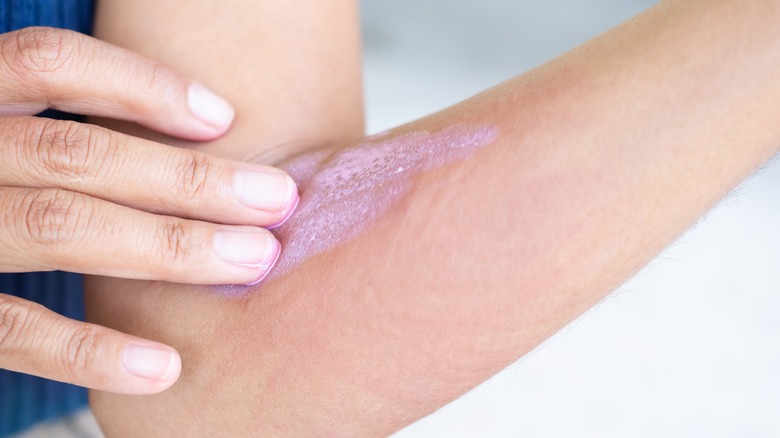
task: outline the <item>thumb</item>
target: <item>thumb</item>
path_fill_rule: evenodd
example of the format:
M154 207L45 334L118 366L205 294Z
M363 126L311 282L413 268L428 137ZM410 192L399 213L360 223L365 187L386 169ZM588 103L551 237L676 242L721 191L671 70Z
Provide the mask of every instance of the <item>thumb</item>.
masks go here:
M181 369L181 361L178 353L172 348L162 344L128 335L108 328L68 319L37 304L16 297L0 294L0 368L38 376L103 391L125 394L151 394L161 392L168 388L178 379Z

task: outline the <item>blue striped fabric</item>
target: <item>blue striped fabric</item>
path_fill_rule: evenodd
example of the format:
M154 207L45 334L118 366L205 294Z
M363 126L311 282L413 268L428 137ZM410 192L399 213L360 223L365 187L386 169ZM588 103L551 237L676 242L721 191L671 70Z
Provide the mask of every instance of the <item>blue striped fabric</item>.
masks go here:
M7 371L0 369L0 437L5 437L23 430L39 422L63 416L83 407L88 403L86 390L74 386ZM0 0L0 33L37 25L72 29L84 33L91 33L94 0ZM84 320L83 285L81 276L62 272L21 274L0 274L0 293L15 295L40 303L54 311L72 318ZM46 116L61 116L48 112Z

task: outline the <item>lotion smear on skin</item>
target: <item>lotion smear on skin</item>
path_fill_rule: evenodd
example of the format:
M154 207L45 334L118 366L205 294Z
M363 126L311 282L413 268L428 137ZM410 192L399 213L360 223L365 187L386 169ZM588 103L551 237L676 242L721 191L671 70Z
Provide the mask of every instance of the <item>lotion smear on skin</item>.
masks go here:
M470 157L479 149L494 142L498 134L497 129L491 127L455 125L436 132L415 132L392 136L392 132L376 135L357 147L332 152L324 151L307 154L290 162L283 168L298 182L300 197L298 209L287 222L273 231L281 243L282 252L276 265L263 283L291 272L297 266L309 258L327 251L354 238L364 232L384 214L390 210L412 187L412 178L419 173L435 169ZM243 295L252 290L246 286L222 286L219 291L231 295Z

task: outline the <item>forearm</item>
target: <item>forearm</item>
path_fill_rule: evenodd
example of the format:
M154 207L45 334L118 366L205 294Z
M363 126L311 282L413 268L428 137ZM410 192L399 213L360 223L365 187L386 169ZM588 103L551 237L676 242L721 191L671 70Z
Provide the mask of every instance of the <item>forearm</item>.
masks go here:
M361 435L389 432L452 400L524 354L630 277L745 177L778 150L780 113L778 7L775 3L681 2L665 4L626 26L554 62L446 112L392 132L393 137L420 130L436 131L451 125L496 126L499 140L478 150L472 159L416 177L413 192L367 234L309 263L310 268L320 273L315 290L297 296L305 282L290 274L278 289L293 289L282 311L268 311L266 298L253 297L254 315L267 315L274 325L292 331L281 338L294 344L260 350L296 352L268 370L274 381L296 382L316 370L321 379L310 387L279 390L299 408L310 398L340 401L327 409L311 405L310 419L322 414L319 424L354 425Z
M390 432L434 410L520 357L627 279L774 152L780 142L780 87L776 82L780 68L779 7L771 2L679 1L657 7L627 25L543 67L440 114L391 132L390 139L423 130L435 132L450 126L487 127L498 131L497 140L474 151L472 157L409 177L412 188L362 234L315 256L242 298L226 298L209 289L197 294L182 286L157 285L137 293L138 300L97 298L109 312L130 308L115 324L135 327L138 334L155 335L180 348L185 367L181 383L159 398L138 400L104 399L103 409L118 408L116 422L140 414L181 430L228 430L237 434L261 430L292 433L380 434ZM336 150L320 167L325 169L345 152ZM204 423L195 425L191 412L202 412ZM164 418L153 406L168 406ZM353 153L372 149L365 145L352 148Z

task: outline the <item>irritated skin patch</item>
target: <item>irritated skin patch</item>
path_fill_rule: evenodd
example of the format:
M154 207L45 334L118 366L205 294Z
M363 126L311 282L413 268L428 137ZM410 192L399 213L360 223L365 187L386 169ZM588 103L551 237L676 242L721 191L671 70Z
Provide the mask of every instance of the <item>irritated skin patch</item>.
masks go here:
M300 196L298 209L287 222L273 231L281 243L282 252L276 265L260 285L286 274L308 259L349 241L366 231L381 217L392 209L412 187L413 178L417 175L471 157L478 149L494 142L498 133L496 127L455 125L436 132L413 132L395 136L391 133L383 133L367 139L360 145L334 152L320 151L304 155L282 166L298 183ZM243 295L256 289L246 286L221 286L219 292L231 295Z

